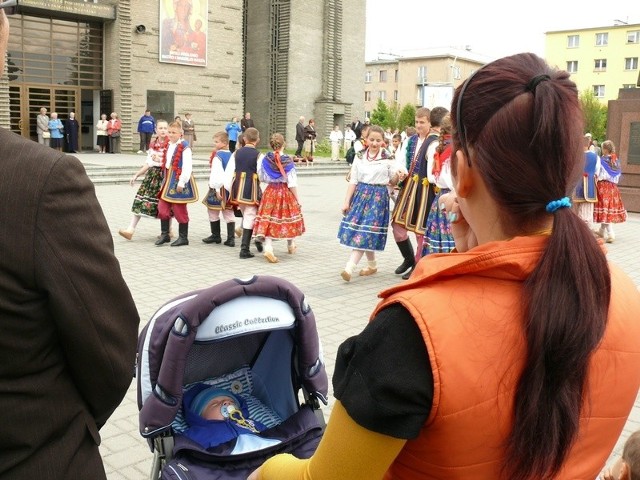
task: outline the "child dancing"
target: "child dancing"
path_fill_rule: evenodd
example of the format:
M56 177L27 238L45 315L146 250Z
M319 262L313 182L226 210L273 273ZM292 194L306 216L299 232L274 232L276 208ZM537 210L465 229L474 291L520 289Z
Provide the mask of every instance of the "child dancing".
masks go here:
M304 233L305 227L301 211L297 189L297 177L293 160L283 153L285 142L283 135L276 133L271 136L270 145L273 151L266 154L258 161L257 172L261 182L268 183L264 191L254 225L253 234L259 241L264 240L264 256L270 264L278 262L278 258L273 254L272 238L286 238L288 245L288 253L293 254L297 249L294 239Z
M368 265L359 272L359 276L368 276L377 273L376 251L382 251L385 247L390 218L388 185L397 183L398 175L395 161L387 150L383 148L384 132L381 127L373 125L368 131L366 141L367 148L356 155L349 176L349 183L342 211L344 216L339 226L338 237L340 243L353 249L341 276L345 281L349 282L360 259L366 254Z

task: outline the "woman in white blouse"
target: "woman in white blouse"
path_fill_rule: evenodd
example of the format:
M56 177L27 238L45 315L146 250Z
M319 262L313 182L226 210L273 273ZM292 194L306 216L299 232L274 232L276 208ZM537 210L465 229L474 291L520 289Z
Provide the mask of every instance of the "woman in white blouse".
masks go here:
M107 130L108 122L106 114L102 114L101 119L97 122L96 126L97 138L97 144L99 148L99 153L107 153L106 150L108 143L108 137Z

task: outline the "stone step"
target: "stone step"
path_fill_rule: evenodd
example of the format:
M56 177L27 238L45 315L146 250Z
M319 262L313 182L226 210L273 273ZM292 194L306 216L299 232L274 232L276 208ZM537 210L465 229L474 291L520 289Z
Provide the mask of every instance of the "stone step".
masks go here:
M109 184L126 184L139 169L139 167L125 166L117 166L107 167L98 165L84 164L87 174L94 184L106 185ZM299 177L312 176L346 176L350 166L345 162L335 163L317 163L310 166L302 165L297 165L297 173ZM193 169L193 173L196 180L205 180L209 178L210 171L208 163L195 163Z

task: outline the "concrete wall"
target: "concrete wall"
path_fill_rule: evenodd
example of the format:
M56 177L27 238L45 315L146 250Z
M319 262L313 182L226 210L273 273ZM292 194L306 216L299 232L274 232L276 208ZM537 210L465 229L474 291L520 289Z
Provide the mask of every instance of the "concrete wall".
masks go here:
M362 119L363 109L362 79L364 74L365 10L365 0L341 1L342 15L340 31L331 30L325 15L329 7L330 1L307 2L293 0L289 2L249 1L247 16L247 48L246 109L250 111L263 138L262 145L266 145L266 140L276 127L269 117L275 106L270 101L276 84L287 89L284 104L278 112L285 117L284 121L279 118L275 122L279 127L284 124L284 134L290 148L295 146L295 125L302 114L307 120L314 117L319 140L329 135L335 118L341 118L350 123L355 111ZM325 61L328 42L337 42L331 35L338 35L340 55L337 67L341 72L332 78L339 78L340 86L336 98L326 98L324 92L329 81ZM286 78L279 77L275 82L272 76L274 66L272 53L276 53L280 61L286 61L286 69L279 64L280 71L286 70ZM278 38L274 39L272 23L277 16L276 4L287 12L278 25L281 30ZM287 51L271 52L275 40L289 46Z
M174 91L175 113L183 116L185 112L190 112L195 123L199 149L211 149L213 133L222 129L232 117L242 115L242 75L243 53L242 24L242 0L209 0L207 67L179 65L159 62L159 2L155 0L119 0L118 5L118 21L105 26L105 89L112 89L114 93L114 109L123 119L123 151L137 150L139 138L136 133L138 121L147 106L147 90ZM141 24L146 27L146 33L135 33L135 26Z

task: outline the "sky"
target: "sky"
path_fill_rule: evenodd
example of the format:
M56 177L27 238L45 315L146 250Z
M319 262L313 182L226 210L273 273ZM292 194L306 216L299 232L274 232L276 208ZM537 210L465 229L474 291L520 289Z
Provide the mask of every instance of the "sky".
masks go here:
M640 23L640 7L632 0L535 0L528 2L493 0L367 0L365 59L390 58L387 54L406 56L417 55L429 48L453 47L464 48L469 46L472 52L493 59L516 53L530 51L544 56L544 32L614 25L615 20L631 23Z

